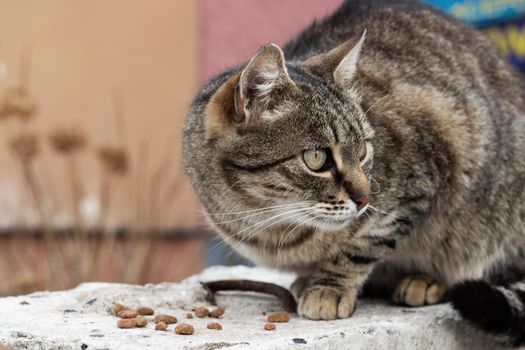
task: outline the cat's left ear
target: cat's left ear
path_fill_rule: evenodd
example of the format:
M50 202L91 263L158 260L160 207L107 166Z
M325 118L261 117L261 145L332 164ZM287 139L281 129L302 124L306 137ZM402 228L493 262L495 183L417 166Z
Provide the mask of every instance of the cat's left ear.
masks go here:
M360 37L355 37L334 48L328 52L314 56L301 63L303 67L315 74L332 81L343 88L350 87L351 83L357 72L357 65L366 34L366 29Z

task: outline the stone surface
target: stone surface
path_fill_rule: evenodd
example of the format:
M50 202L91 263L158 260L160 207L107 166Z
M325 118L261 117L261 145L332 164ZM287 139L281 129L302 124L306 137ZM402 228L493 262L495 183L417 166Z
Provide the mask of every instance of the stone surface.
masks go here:
M461 321L448 305L443 305L412 309L392 306L378 301L362 300L354 316L345 320L315 322L293 316L289 323L279 323L275 331L264 331L267 313L280 310L279 303L273 297L253 293L231 292L220 294L216 302L227 310L220 320L205 318L186 319L187 312L199 306L211 306L206 303L200 281L230 278L247 278L272 282L288 287L293 280L293 276L261 268L238 267L230 268L222 267L209 268L199 275L191 277L179 284L167 283L156 285L137 286L120 284L90 283L83 284L72 290L59 292L40 292L25 296L0 298L0 345L8 344L14 349L214 349L386 349L497 349L496 345L486 336L473 330ZM173 314L182 322L195 326L195 333L189 336L177 335L173 331L175 325L169 325L168 331L155 331L153 321L146 328L118 329L116 325L117 318L109 313L113 301L132 307L147 306L154 308L157 313ZM206 329L210 320L221 322L222 331Z

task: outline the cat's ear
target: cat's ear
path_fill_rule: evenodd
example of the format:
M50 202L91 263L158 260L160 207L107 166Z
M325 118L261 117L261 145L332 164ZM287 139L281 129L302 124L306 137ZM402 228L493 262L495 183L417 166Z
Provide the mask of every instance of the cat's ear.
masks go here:
M336 47L328 52L314 56L302 62L302 66L315 74L332 81L343 88L351 86L351 83L357 71L357 65L366 34L366 29L360 37L355 37Z
M269 44L262 47L251 59L247 66L242 70L236 91L234 103L236 111L246 124L254 124L262 117L264 112L270 109L276 104L279 93L288 88L296 86L289 76L286 68L284 55L280 47L274 44Z
M252 58L245 68L229 78L216 92L210 99L205 109L205 123L207 139L211 140L225 135L239 125L255 125L260 121L266 118L275 118L275 113L264 113L273 109L283 97L286 90L296 88L295 84L288 75L282 50L276 44L269 44L262 47Z

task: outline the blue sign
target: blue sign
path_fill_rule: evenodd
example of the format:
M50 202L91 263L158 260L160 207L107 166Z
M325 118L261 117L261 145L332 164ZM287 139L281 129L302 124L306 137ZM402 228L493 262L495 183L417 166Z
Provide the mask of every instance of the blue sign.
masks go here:
M477 27L484 32L494 41L502 55L510 62L519 68L525 71L525 0L422 0L456 17Z
M525 0L421 0L449 13L458 18L477 26L483 26L499 22L499 23L525 16Z

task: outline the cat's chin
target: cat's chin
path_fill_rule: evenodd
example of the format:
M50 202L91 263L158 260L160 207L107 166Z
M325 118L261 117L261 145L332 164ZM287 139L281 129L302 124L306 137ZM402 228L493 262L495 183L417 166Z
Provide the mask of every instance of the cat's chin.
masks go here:
M337 231L343 229L349 225L352 222L353 218L347 218L345 219L325 219L317 220L314 222L312 222L312 226L313 226L322 231Z

